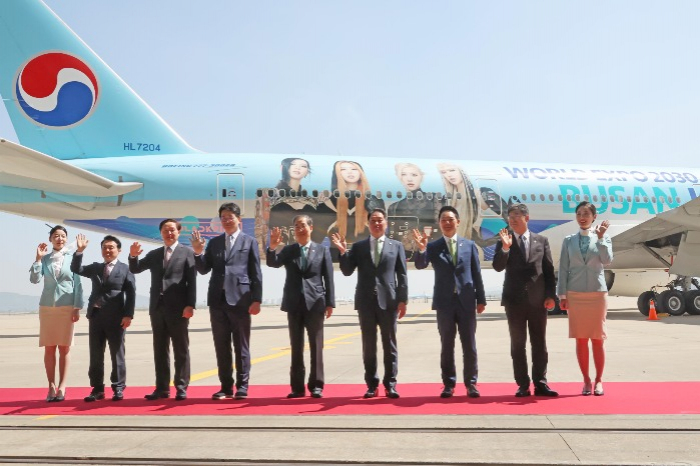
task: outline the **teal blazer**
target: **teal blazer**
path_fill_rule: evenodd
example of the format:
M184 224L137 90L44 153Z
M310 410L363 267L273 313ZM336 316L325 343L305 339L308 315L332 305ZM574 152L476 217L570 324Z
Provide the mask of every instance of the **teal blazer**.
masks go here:
M612 242L606 234L601 240L591 231L591 240L585 257L581 254L580 245L581 232L564 237L561 252L557 294L565 297L568 291L581 292L592 292L607 291L604 274L604 267L610 265L613 259Z
M80 276L71 272L70 268L73 257L73 253L68 252L64 254L63 264L58 277L55 277L51 262L50 254L46 254L40 261L33 264L30 270L30 281L36 284L40 282L43 275L44 278L44 286L40 300L40 306L49 306L53 307L68 306L72 306L77 309L81 309L84 305L83 298L83 293Z

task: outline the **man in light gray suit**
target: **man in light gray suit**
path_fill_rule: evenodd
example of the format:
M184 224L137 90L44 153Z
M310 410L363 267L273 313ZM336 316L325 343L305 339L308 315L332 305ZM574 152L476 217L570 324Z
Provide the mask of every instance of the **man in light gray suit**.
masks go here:
M220 206L218 214L225 233L212 239L204 252L205 242L197 229L192 234L192 242L197 270L201 274L212 272L209 283L208 298L211 324L221 389L212 395L212 399L217 400L234 397L233 388L234 384L233 371L232 342L235 355L236 378L235 383L235 399L243 399L248 396L249 376L251 366L249 345L251 330L251 315L259 314L262 297L262 278L257 240L241 231L241 209L236 203L225 203Z
M349 276L357 269L358 279L355 296L355 307L358 313L362 337L363 359L367 389L364 398L374 398L377 394L379 379L377 372L377 325L380 329L384 358L384 371L383 384L388 398L399 398L399 394L396 390L398 367L397 320L405 316L408 293L406 259L404 247L400 242L386 238L385 233L388 225L385 210L376 207L368 215L369 225L371 237L354 243L349 251L344 237L336 233L332 235L332 242L339 251L340 268L344 275Z

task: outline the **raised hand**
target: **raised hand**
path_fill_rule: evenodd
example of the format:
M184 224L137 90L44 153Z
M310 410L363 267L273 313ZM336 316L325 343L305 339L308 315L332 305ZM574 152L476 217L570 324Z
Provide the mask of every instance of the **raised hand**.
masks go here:
M512 236L508 230L507 228L504 228L499 231L499 236L501 240L503 247L503 249L509 249L512 245L513 239L512 241Z
M84 234L78 234L76 238L76 242L77 246L76 252L82 253L86 248L88 245L89 241Z
M269 249L274 250L278 247L281 242L282 236L282 232L280 228L278 227L273 227L270 233L270 238Z
M133 257L138 257L143 251L143 250L139 242L134 242L130 247L130 256Z
M36 261L39 262L49 251L47 243L40 243L37 248L36 253Z
M428 239L428 235L421 232L417 229L413 229L412 232L414 241L417 243L420 253L424 252L427 247Z
M196 255L201 255L204 249L206 242L206 240L202 238L200 232L197 230L193 230L191 237L191 245L193 250Z
M345 253L347 249L347 243L345 237L336 232L332 234L330 238L332 243L339 251L341 255Z
M610 225L608 220L604 220L600 225L596 226L595 231L599 239L602 239L609 226Z

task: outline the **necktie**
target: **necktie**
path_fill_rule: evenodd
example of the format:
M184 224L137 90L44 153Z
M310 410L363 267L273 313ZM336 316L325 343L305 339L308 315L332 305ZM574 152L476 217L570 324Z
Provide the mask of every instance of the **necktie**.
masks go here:
M172 253L172 249L171 247L167 247L165 255L164 265L166 268L170 260Z
M527 252L524 235L522 235L520 236L519 245L521 250L524 258L527 260Z
M105 264L103 276L103 281L105 281L106 282L111 272L112 266L112 264L110 263L106 263L108 264Z
M456 240L452 237L449 241L450 252L452 259L453 264L456 265L457 261L457 249Z
M585 256L588 250L590 242L590 237L588 236L583 236L583 234L580 238L580 250L583 256Z
M374 243L375 247L374 248L374 264L376 268L379 264L381 255L381 247L380 240L375 238Z
M306 270L307 266L307 254L308 246L303 246L301 249L301 264L302 270Z

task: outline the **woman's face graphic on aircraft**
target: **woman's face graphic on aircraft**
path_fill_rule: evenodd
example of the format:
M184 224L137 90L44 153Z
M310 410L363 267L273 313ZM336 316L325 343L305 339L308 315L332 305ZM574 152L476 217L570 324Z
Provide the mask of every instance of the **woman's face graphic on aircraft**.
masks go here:
M450 166L440 170L440 174L452 185L457 186L463 183L462 175L460 169L455 166Z
M359 182L360 178L360 169L356 165L349 163L340 163L340 174L344 181L349 184L355 184Z
M419 170L413 167L406 167L401 170L399 178L401 182L407 190L412 191L419 189L422 182L423 177Z
M291 179L301 180L307 176L309 172L308 164L305 160L301 159L296 159L291 162L289 169L289 175Z

